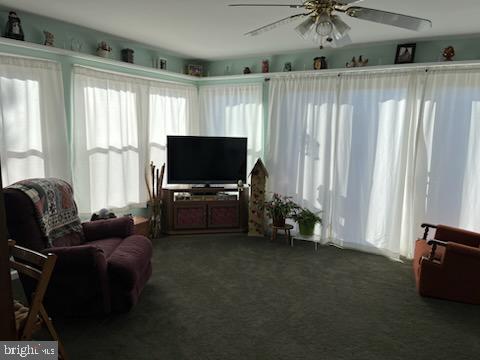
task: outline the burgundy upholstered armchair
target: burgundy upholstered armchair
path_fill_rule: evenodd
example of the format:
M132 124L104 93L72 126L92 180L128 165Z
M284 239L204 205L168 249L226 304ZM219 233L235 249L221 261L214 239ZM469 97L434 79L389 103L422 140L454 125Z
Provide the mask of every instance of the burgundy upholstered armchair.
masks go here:
M35 208L30 198L18 189L4 189L8 231L10 236L19 245L40 252L57 254L57 260L44 301L46 307L49 313L72 315L107 314L113 311L128 311L137 301L152 271L151 261L152 251L151 241L146 237L133 234L133 220L129 217L82 223L83 238L68 236L62 238L52 247L48 247L35 215ZM27 297L33 289L26 279L21 278Z
M416 241L413 266L418 291L423 296L433 297L474 304L480 304L480 283L479 279L480 269L480 234L443 225L422 224L425 231L423 238ZM436 229L434 239L428 239L428 233L431 228Z

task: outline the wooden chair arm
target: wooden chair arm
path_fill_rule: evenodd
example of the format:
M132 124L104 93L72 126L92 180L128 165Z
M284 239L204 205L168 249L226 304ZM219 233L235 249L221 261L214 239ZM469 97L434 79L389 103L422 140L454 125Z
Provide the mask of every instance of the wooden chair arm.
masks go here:
M446 247L447 246L447 242L442 241L435 239L431 239L427 241L427 244L432 246L430 254L428 259L433 262L437 246L442 246Z
M432 224L426 223L422 223L420 227L425 229L423 237L424 240L426 240L429 232L430 228L432 228L436 229L437 227L437 226Z

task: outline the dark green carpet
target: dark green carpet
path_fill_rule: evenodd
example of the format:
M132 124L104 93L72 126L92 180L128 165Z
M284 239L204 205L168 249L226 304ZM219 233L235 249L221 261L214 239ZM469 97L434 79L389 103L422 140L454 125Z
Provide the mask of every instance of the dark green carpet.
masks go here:
M211 236L165 238L155 242L154 273L142 296L140 303L129 313L100 320L68 320L57 324L69 355L74 359L279 359L472 359L480 357L480 307L418 297L415 289L410 263L396 263L382 257L322 246L316 253L311 243L300 243L292 249L282 242L272 243L264 239L236 235L230 236Z

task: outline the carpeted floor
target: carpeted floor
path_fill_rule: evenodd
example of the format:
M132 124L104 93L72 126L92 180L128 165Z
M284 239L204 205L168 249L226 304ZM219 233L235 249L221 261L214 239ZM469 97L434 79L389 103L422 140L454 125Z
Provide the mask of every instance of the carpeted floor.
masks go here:
M311 243L297 243L292 249L283 242L272 243L262 238L251 238L241 235L217 235L194 237L172 237L155 241L154 273L142 296L140 303L129 313L98 320L79 320L57 321L57 326L71 359L243 359L328 359L389 359L474 359L480 357L480 307L418 297L415 289L410 263L398 263L379 256L321 246L316 253Z

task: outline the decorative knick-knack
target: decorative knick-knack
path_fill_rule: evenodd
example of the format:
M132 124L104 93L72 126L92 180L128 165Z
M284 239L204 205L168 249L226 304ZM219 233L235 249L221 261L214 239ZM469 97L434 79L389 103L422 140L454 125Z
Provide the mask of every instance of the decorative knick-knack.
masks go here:
M98 56L102 57L107 58L112 50L112 48L108 45L106 41L101 41L98 45L97 50L96 52Z
M8 20L6 26L5 33L5 37L18 40L24 41L24 33L21 25L21 21L20 19L14 11L10 11L9 13Z
M289 72L292 71L292 63L290 62L286 62L284 65L283 71L285 72Z
M262 63L262 73L268 73L269 71L269 60L263 60Z
M453 57L455 56L455 51L453 46L449 46L445 48L442 51L443 60L446 61L453 61Z
M326 58L325 56L321 56L319 57L315 57L314 60L313 66L314 70L316 70L327 69L328 67L327 63Z
M357 61L356 57L353 57L351 61L346 63L346 67L348 68L359 67L363 67L367 65L369 61L368 59L363 59L363 57L364 56L360 55Z
M266 180L268 173L261 159L258 159L250 174L251 178L251 193L249 201L249 227L248 236L264 236L265 226L265 202Z
M43 32L45 37L44 44L44 45L49 46L54 46L54 35L52 33L45 30Z
M134 50L128 48L126 49L122 49L121 52L121 57L122 61L129 63L134 63Z
M245 67L243 70L243 74L251 74L251 69L249 67Z

